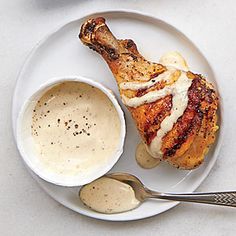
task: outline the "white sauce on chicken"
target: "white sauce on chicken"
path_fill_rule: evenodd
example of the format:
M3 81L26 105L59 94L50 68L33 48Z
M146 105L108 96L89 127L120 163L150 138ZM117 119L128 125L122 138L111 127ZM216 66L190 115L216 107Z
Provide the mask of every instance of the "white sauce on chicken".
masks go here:
M192 83L192 80L188 79L186 75L186 73L182 72L181 76L179 78L176 83L174 83L173 89L171 95L172 93L172 107L170 116L167 116L161 123L160 128L157 132L156 136L152 141L148 149L151 155L156 158L160 158L162 155L161 147L162 145L162 139L173 127L176 122L177 122L178 118L182 116L184 112L187 107L188 101L188 90Z
M167 66L171 66L175 68L180 70L187 71L189 70L189 68L185 60L181 55L180 53L173 51L175 52L169 52L165 54L161 57L159 61L162 65Z
M129 89L132 90L146 89L151 87L156 84L164 81L168 83L171 79L171 76L174 74L175 70L171 69L164 72L158 76L152 79L147 82L124 82L119 84L120 89L127 90Z
M149 92L140 97L129 98L123 95L122 96L123 103L127 106L132 107L136 107L156 101L168 95L172 95L172 105L171 114L164 119L161 124L160 128L157 132L156 137L152 140L151 144L147 148L148 151L153 157L161 159L162 155L161 147L162 145L162 138L172 129L178 118L182 116L184 112L187 107L188 101L188 90L192 84L192 80L188 78L186 72L182 70L188 70L188 67L185 61L180 54L173 52L165 55L161 58L161 62L165 65L168 66L167 71L171 71L169 67L182 69L181 73L177 81L170 85L166 85L163 89L152 91ZM148 88L149 85L148 82L142 83L141 81L137 86L137 82L130 82L125 84L125 87L123 83L121 87L127 88L135 91L138 88ZM162 73L156 81L159 81L160 76L164 74L165 75L160 78L165 81L169 81L170 73Z

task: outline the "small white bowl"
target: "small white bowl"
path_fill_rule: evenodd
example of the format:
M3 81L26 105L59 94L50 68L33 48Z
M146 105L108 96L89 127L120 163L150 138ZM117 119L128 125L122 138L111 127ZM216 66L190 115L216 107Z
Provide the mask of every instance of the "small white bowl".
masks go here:
M22 108L17 119L16 136L17 146L22 157L24 161L31 170L40 177L45 180L56 185L72 187L73 186L80 186L88 183L102 176L108 172L116 163L123 152L123 149L126 131L126 127L125 123L124 114L118 102L112 92L112 91L106 88L101 84L90 79L80 76L70 76L66 78L54 78L49 81L41 86L25 103ZM45 92L54 86L59 83L65 82L70 81L82 82L88 84L97 88L103 92L110 100L113 104L118 114L120 121L121 127L120 136L120 140L116 150L114 150L114 155L110 157L108 161L105 165L101 165L96 171L89 173L84 174L79 174L72 176L65 176L50 172L44 168L43 168L42 164L37 156L34 147L35 147L32 135L31 134L31 125L32 113L36 103Z

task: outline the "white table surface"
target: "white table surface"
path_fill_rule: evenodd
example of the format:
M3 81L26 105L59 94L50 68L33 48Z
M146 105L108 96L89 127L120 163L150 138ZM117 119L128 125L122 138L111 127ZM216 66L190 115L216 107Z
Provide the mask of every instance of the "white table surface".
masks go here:
M221 1L217 0L155 0L126 0L89 0L0 0L0 96L1 100L0 105L0 235L4 236L13 235L22 236L33 235L58 235L79 235L83 236L88 235L169 235L236 235L236 210L231 208L186 204L182 204L167 212L155 217L134 222L127 222L121 223L100 221L82 216L60 205L43 192L24 167L15 145L11 128L11 100L18 72L30 50L38 41L56 27L85 13L91 13L97 10L125 8L134 9L152 13L179 28L197 44L212 64L216 72L223 97L226 129L222 146L217 163L209 176L199 188L198 191L225 190L236 190L236 132L236 124L235 126L236 116L236 1L232 0Z

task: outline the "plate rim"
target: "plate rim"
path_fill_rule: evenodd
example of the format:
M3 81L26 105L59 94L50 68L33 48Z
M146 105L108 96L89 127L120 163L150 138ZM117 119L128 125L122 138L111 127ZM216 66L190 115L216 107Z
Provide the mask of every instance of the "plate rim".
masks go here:
M186 39L191 42L200 54L208 64L211 70L217 89L220 102L219 110L221 123L220 130L220 134L217 138L217 145L215 146L214 153L211 158L211 162L207 165L204 171L205 174L199 178L193 186L191 192L195 191L203 182L207 178L215 163L218 157L222 144L224 134L225 130L224 120L224 100L222 96L221 97L222 92L220 86L218 86L218 80L211 63L205 56L199 48L183 31L178 29L175 25L152 14L143 11L131 9L118 8L118 9L110 8L112 9L100 10L93 12L87 12L82 14L78 17L70 19L56 27L50 31L36 43L30 51L21 65L16 80L12 97L11 110L11 125L15 144L17 147L16 138L16 125L14 121L15 109L15 103L17 90L20 79L24 73L31 59L40 46L44 44L47 40L61 29L69 24L82 19L91 17L95 15L102 14L130 14L134 16L139 16L153 20L158 21L179 33ZM158 215L178 205L181 202L169 202L169 204L165 209L160 212L157 212L148 216L141 217L137 216L130 219L110 219L106 217L102 217L103 215L102 213L99 217L89 212L79 211L73 207L69 206L59 199L53 195L41 181L34 174L23 162L30 174L33 178L46 193L53 199L67 208L75 212L85 216L100 220L118 222L130 221L134 221L138 220L145 219ZM18 153L20 155L19 150Z

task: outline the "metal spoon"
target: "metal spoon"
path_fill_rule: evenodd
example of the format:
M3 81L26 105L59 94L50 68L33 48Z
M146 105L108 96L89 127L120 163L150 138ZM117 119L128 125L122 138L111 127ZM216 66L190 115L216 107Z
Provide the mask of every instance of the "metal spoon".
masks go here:
M152 198L170 200L187 202L200 203L228 206L232 207L236 207L236 191L220 192L195 193L183 193L179 194L173 193L164 193L158 192L151 190L144 186L142 182L135 176L127 173L114 173L110 174L107 174L106 177L114 179L122 182L131 186L133 189L135 193L135 197L141 202L142 202L148 198Z

